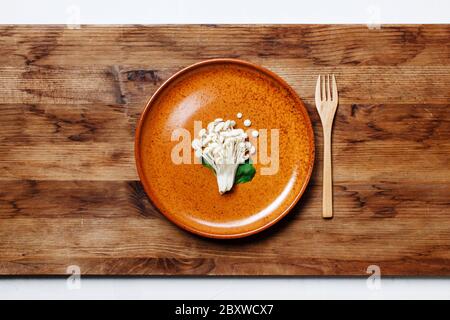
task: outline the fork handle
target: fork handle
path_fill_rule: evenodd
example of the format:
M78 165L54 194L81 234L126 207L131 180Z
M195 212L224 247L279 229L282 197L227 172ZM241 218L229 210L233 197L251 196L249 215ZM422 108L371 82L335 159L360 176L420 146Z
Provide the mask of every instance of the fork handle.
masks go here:
M324 128L324 151L323 174L323 205L322 218L333 218L333 208L332 177L331 149L331 128Z

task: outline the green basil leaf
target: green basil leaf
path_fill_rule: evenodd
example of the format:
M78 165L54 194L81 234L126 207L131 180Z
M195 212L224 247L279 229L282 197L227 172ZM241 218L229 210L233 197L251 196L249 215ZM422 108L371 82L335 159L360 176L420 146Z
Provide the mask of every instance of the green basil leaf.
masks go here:
M237 169L234 182L235 184L244 183L248 182L252 180L256 173L256 169L255 168L251 162L247 160L244 164L240 164Z

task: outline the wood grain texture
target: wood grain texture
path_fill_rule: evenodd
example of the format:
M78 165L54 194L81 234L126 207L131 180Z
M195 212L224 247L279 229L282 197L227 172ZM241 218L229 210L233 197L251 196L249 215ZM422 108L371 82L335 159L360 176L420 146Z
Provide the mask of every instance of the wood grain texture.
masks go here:
M376 31L363 26L305 25L299 26L84 26L76 31L59 26L0 26L0 224L0 275L64 275L69 265L79 265L83 274L98 275L365 275L368 265L379 265L383 275L450 275L450 25L383 26ZM316 165L309 189L292 213L275 226L258 235L241 240L221 241L200 238L182 231L163 218L149 202L137 178L133 153L134 129L145 102L164 80L181 68L201 60L216 57L235 57L258 63L280 74L303 98L312 119L316 136ZM334 122L333 141L334 219L326 222L321 218L322 130L314 104L314 90L317 74L335 73L338 82L340 103Z

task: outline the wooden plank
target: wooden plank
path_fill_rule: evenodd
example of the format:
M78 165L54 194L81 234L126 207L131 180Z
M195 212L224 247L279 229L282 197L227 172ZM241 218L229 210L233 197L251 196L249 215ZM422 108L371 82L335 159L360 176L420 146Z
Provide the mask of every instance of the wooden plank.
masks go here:
M243 258L199 258L187 259L165 258L67 258L61 256L47 259L43 265L40 258L26 258L9 262L0 262L0 271L10 275L70 275L72 271L67 267L75 265L79 266L82 274L102 276L121 276L125 275L142 276L169 276L173 275L184 276L219 276L223 275L240 276L244 275L259 276L288 276L297 275L316 276L345 275L358 276L371 274L368 270L368 266L375 265L379 266L384 275L399 276L405 276L405 268L410 276L423 276L423 270L427 270L427 276L441 276L449 273L448 260L434 259L429 257L411 258L405 258L401 260L350 260L336 261L325 258L315 259L292 259L274 260L260 259L255 264L255 259Z
M450 31L447 25L383 25L381 29L370 29L364 25L277 25L254 25L250 26L228 25L170 25L166 26L83 26L79 29L69 29L64 26L1 26L0 31L0 40L4 54L0 56L0 64L19 65L29 64L38 65L89 65L146 64L156 67L179 67L201 60L220 57L232 57L251 60L261 63L267 60L294 59L299 66L374 65L396 66L403 65L447 65L450 59L449 46Z
M143 191L140 183L136 181L49 181L14 180L3 181L0 196L0 220L19 218L44 218L49 219L72 218L147 218L151 219L162 217L151 204ZM421 218L425 213L428 218L436 219L440 217L446 219L449 213L445 211L449 204L450 191L446 187L447 183L428 183L406 184L391 182L381 182L370 184L353 183L335 184L335 195L341 200L336 202L336 209L342 218L360 219L393 217L397 214L406 218ZM320 184L313 186L312 191L307 193L295 211L302 212L301 216L292 215L296 218L320 220L316 213L320 212Z
M251 259L263 260L275 264L285 265L288 260L290 266L279 274L309 274L307 266L325 260L327 264L316 267L325 270L331 265L342 265L333 274L349 274L347 267L351 262L358 261L357 266L367 268L370 262L384 265L383 274L396 274L402 261L418 261L429 264L433 269L449 274L450 250L450 231L446 223L448 219L449 193L446 184L410 185L406 188L401 184L357 185L335 185L335 220L324 222L320 215L320 188L312 188L286 219L278 225L259 235L247 239L223 242L199 238L179 229L160 216L148 201L139 183L133 182L54 182L12 181L4 183L0 198L0 274L8 274L10 269L17 264L30 267L39 259L44 262L63 257L67 265L83 262L80 266L88 273L98 273L104 268L113 268L110 261L119 261L120 268L115 272L131 273L143 263L151 263L145 259L174 260L196 265L195 270L187 269L185 273L196 273L197 268L206 270L196 264L214 260L214 268L205 272L213 274L222 269L234 268L232 274L245 274ZM408 267L412 274L419 273L423 264ZM351 268L355 274L361 274L365 270ZM272 267L259 271L264 274L273 271ZM156 269L156 273L170 273L170 268L165 271ZM242 268L239 263L234 266L234 259L241 260ZM50 262L47 272L55 269ZM256 269L259 262L253 262ZM424 254L430 258L422 259ZM316 243L326 244L319 247ZM151 267L147 272L152 273Z
M0 105L0 180L22 179L35 180L138 180L134 160L133 147L135 123L142 108L138 105L123 106L119 105ZM341 104L337 113L334 126L333 139L334 180L338 182L386 181L407 182L449 182L450 173L450 105L347 105ZM322 132L317 114L313 105L307 104L314 126L316 144L317 160L312 183L316 184L321 181L321 170L322 148Z
M128 180L137 179L137 175L134 162L134 129L139 110L135 110L130 116L125 106L115 105L0 105L0 175L0 179L63 180L118 180L123 179Z
M69 265L79 265L83 274L98 275L365 275L368 265L379 265L383 275L450 275L450 90L450 25L390 25L374 30L359 25L303 25L281 26L186 25L182 26L85 26L76 31L61 26L0 26L0 228L0 275L64 275ZM272 228L250 238L228 241L202 239L179 229L164 218L150 203L138 181L134 163L133 144L136 123L146 101L171 74L194 62L215 57L235 57L258 63L278 73L296 90L305 102L313 121L317 148L316 165L309 188L293 212ZM333 135L334 187L335 218L329 222L321 219L321 184L322 132L314 104L314 85L318 73L336 73L341 102L336 116Z
M179 68L146 68L140 65L132 66L113 65L106 67L94 66L38 66L0 67L0 104L129 104L138 105L142 108L161 83L174 73L187 65L183 65ZM307 67L296 66L296 61L271 60L263 63L264 66L276 72L288 82L304 100L313 100L315 81L318 74L335 73L339 83L340 102L344 104L382 104L388 102L394 104L446 104L450 99L450 93L448 89L450 82L450 66L401 66L397 67L375 66L361 66Z

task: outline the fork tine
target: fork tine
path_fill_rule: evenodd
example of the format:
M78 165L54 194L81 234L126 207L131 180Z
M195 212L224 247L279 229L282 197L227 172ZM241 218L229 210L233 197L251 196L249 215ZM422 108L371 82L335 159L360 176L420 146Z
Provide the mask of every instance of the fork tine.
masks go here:
M321 89L322 97L322 101L326 101L327 99L325 85L326 80L325 76L321 76L322 80L321 82L322 84L322 91Z
M331 93L330 77L329 73L326 77L327 84L326 85L327 96L327 100L330 101L332 100Z
M333 102L338 102L338 92L335 76L333 73L332 78L332 88Z
M315 94L315 98L316 106L318 109L321 104L322 99L321 96L321 76L319 75L317 80Z

